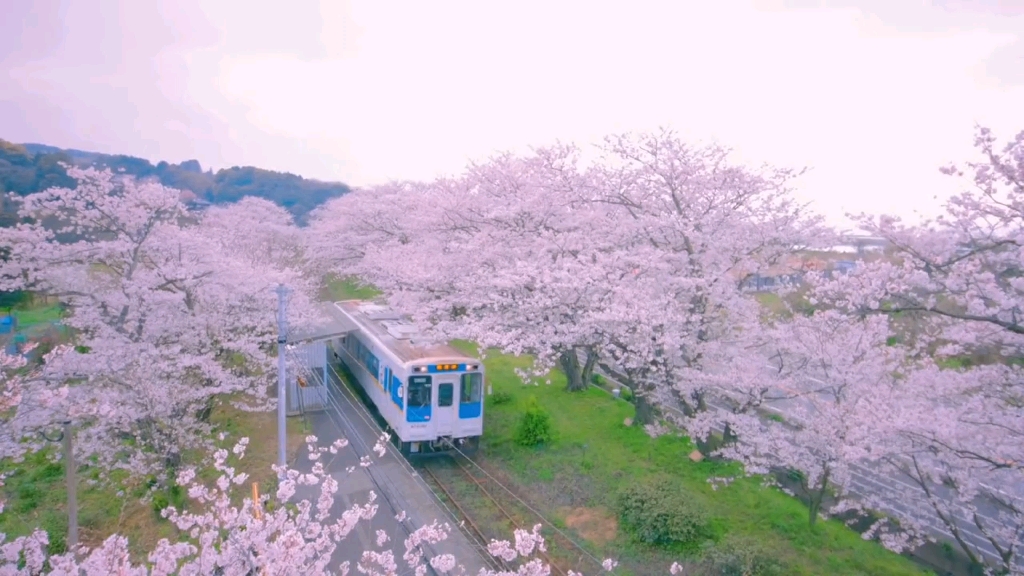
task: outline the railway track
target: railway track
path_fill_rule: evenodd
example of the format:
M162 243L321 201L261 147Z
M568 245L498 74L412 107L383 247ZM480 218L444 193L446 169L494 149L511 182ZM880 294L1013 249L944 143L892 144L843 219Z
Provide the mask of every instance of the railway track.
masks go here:
M461 485L472 487L473 491L487 502L487 506L495 512L496 519L506 521L515 529L530 530L538 521L535 514L523 512L514 506L510 506L507 501L503 504L497 497L504 488L499 486L488 486L495 483L491 478L477 476L473 471L475 464L468 465L462 460L469 460L465 455L451 455L422 463L418 466L423 472L424 477L436 486L462 517L474 537L485 547L493 539L507 539L507 534L488 534L487 525L481 526L481 513L475 509L471 511L465 497L459 498L454 489L457 484L456 477L461 479ZM535 555L550 566L553 573L559 576L567 576L570 569L580 572L588 554L584 553L572 564L561 558L556 559L551 556L552 549L551 545L555 544L567 551L577 549L576 543L557 533L545 536L545 542L548 548L548 552L536 551ZM499 558L494 558L503 570L515 571L515 567Z

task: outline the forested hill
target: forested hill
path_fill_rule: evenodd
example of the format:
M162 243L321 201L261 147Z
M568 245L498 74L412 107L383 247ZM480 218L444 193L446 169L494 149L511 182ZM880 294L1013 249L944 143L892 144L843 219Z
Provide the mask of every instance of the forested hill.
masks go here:
M161 161L155 166L145 159L123 155L113 155L35 144L14 144L0 139L0 192L13 192L19 195L25 195L55 186L73 186L74 182L67 176L60 162L84 167L88 166L105 167L141 178L155 177L164 185L190 192L198 199L216 204L234 202L245 196L255 196L268 199L286 208L302 223L310 210L330 199L351 191L344 183L309 180L293 174L270 171L248 166L223 169L215 173L209 170L204 171L197 160L189 160L176 165ZM4 202L4 213L11 209Z

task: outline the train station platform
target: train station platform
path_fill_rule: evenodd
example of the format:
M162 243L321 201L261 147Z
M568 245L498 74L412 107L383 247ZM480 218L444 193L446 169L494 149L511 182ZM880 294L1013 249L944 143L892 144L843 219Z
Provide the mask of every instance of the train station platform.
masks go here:
M329 564L333 572L344 561L350 562L350 570L355 568L365 550L379 551L392 550L400 572L406 571L408 565L403 558L406 551L404 541L414 530L433 523L448 524L450 528L446 540L425 547L425 558L451 553L469 576L475 576L483 567L492 568L493 564L487 551L463 532L456 517L431 489L406 459L388 442L383 457L372 451L383 432L369 410L354 393L341 382L335 368L326 370L328 377L329 401L324 409L306 415L320 446L326 447L342 436L350 442L335 455L325 452L321 457L328 472L339 484L332 512L340 514L355 503L365 504L372 490L377 496L378 511L370 522L361 521L356 530L338 545ZM299 486L295 499L311 498L314 505L319 493L319 486ZM312 465L304 446L292 466L298 470L310 470ZM391 538L381 547L377 546L377 530L383 530ZM360 466L360 459L366 456L372 458L372 464L365 468ZM401 512L405 513L404 521L397 519Z

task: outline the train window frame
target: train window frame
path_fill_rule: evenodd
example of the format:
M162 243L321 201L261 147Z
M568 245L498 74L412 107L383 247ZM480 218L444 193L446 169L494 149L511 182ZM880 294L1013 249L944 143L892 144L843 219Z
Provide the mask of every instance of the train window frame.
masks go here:
M439 408L450 408L455 404L454 383L450 382L440 382L437 387L438 391L437 398ZM447 386L449 393L447 397L447 404L442 404L442 389Z
M460 404L475 404L481 402L482 398L483 380L481 372L469 372L461 375L460 388ZM467 381L471 384L467 387ZM467 389L470 391L467 396ZM475 379L471 378L476 375Z
M407 408L422 408L432 406L433 396L433 384L432 377L428 375L413 375L408 378L407 386L408 391L405 395L406 404ZM414 391L418 393L419 389L424 387L427 389L427 395L424 404L422 400L415 404L413 403Z

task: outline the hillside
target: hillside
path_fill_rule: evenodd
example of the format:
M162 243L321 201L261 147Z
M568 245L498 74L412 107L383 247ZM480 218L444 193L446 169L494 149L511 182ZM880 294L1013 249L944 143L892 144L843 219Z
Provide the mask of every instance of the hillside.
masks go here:
M112 155L72 149L63 149L41 144L14 144L0 139L0 192L12 192L18 195L25 195L55 186L74 186L59 163L66 163L84 167L88 166L105 167L141 178L154 177L164 185L187 191L186 199L200 199L214 204L235 202L245 196L254 196L268 199L286 208L302 223L312 209L330 199L348 193L351 189L343 183L311 180L293 174L270 171L248 166L223 169L216 172L204 171L197 160L188 160L179 164L160 162L155 165L144 159L125 155ZM0 225L6 225L14 219L9 203L4 201Z

